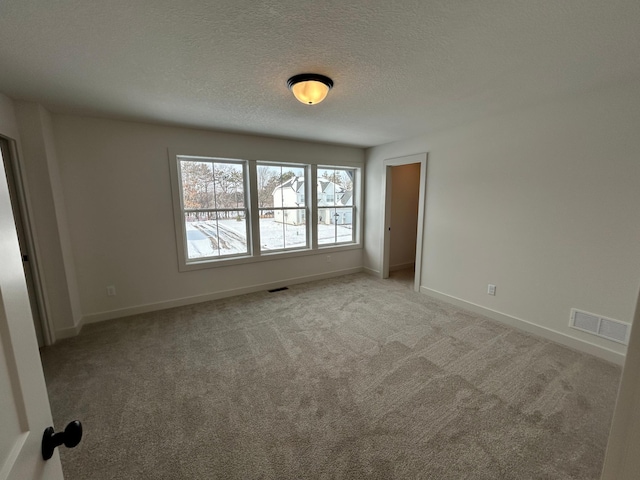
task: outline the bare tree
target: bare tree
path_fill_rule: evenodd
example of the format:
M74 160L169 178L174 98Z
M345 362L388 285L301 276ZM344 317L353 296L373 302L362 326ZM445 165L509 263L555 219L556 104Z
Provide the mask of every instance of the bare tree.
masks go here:
M214 180L212 166L209 162L182 161L181 164L183 199L185 209L202 209L213 208L214 204L213 200Z
M257 169L258 207L263 208L273 206L273 200L272 193L275 188L276 178L278 177L278 173L275 168L267 166L258 166Z
M234 208L244 208L244 192L243 188L244 182L242 169L239 165L222 163L214 163L214 170L215 192L216 208L223 208L227 209ZM237 215L229 212L221 214L226 218Z

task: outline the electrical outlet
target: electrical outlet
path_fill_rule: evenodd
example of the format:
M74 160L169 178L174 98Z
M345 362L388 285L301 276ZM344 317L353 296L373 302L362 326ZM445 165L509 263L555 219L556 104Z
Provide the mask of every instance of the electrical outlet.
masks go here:
M116 291L115 286L107 286L107 295L110 296L114 296L116 295Z
M326 263L331 263L332 259L331 260L331 255L326 255Z
M496 285L490 284L488 284L487 294L495 296L496 294Z

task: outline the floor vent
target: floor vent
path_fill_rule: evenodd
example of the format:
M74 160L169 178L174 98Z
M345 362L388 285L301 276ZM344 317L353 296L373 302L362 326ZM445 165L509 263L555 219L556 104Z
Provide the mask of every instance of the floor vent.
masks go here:
M626 345L628 344L630 330L631 324L611 319L586 312L575 309L571 309L571 314L570 327L616 342Z
M272 293L281 291L288 290L288 287L279 287L281 288L277 288L269 290L267 291L270 293Z

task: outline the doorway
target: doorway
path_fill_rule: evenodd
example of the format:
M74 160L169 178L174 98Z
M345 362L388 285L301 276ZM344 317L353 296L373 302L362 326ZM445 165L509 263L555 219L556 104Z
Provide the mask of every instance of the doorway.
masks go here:
M4 163L15 226L17 231L20 250L34 326L39 347L53 344L54 340L53 334L48 325L40 277L38 269L32 232L30 228L29 214L21 169L19 164L15 142L8 138L0 136L0 162Z
M415 266L414 270L413 289L419 291L421 282L423 237L425 208L427 153L384 160L383 165L383 201L384 215L382 241L381 277L385 280L394 269L408 268L411 264Z

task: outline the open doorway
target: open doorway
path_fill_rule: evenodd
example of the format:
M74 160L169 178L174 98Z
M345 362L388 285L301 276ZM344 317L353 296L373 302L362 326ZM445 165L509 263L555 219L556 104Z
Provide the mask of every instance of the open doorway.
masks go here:
M383 228L382 263L381 274L382 278L389 278L391 272L401 270L410 275L410 270L413 265L413 287L415 291L419 291L421 281L422 261L422 252L426 188L427 153L423 153L399 158L384 160L383 167L384 216Z
M415 262L419 199L420 163L413 163L390 167L389 173L391 177L390 208L391 214L390 218L389 243L389 278L400 284L412 287L415 274Z
M31 230L23 180L14 140L0 136L0 162L4 164L15 225L18 236L20 250L35 330L39 347L53 344L55 339L46 319L46 312L44 304L44 297L42 293L40 276L37 267L34 243Z

